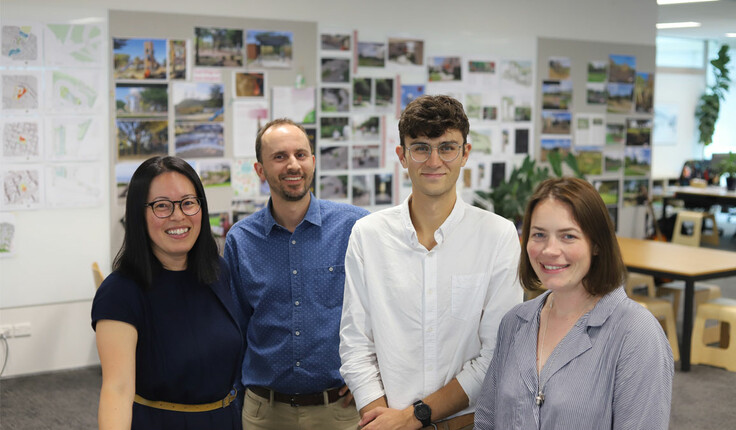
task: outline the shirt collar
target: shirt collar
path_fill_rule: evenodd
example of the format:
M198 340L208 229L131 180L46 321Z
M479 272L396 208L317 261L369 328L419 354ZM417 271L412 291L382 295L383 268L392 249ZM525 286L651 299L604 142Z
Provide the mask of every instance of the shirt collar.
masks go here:
M318 201L314 195L310 191L310 202L309 207L302 221L297 228L305 221L317 226L321 226L321 213ZM278 224L274 218L272 213L273 209L272 204L272 200L270 197L267 208L265 212L265 216L263 225L264 229L264 234L268 236L275 226L283 227Z
M622 285L614 290L602 297L591 311L586 323L587 326L599 326L603 325L613 312L618 305L627 297ZM537 300L536 306L521 306L517 308L516 315L527 322L533 320L539 312L546 300L546 298L551 292L547 291L534 300Z
M439 247L444 240L461 221L463 219L467 204L457 194L456 201L450 214L439 228L434 232L434 237ZM403 226L406 233L407 240L414 246L420 246L414 225L411 220L409 204L412 196L410 195L400 204L400 214Z

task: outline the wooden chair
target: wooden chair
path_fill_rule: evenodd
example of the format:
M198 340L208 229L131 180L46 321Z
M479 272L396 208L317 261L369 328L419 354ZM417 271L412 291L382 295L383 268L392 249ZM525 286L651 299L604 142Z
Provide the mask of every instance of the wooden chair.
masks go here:
M655 298L655 288L654 279L652 276L633 273L629 273L625 287L628 296L648 310L660 321L670 344L674 360L679 362L680 356L676 328L675 317L671 303L667 300ZM646 286L647 290L647 295L634 294L633 289L641 286Z
M92 265L92 273L96 288L99 288L103 281L105 277L101 271L97 262L93 262Z
M719 237L715 217L713 214L707 212L681 211L677 213L672 239L672 242L690 246L700 246L701 241L717 246L719 245ZM688 235L682 234L682 227L685 222L693 222L693 235ZM711 220L713 229L706 233L701 229L705 220Z

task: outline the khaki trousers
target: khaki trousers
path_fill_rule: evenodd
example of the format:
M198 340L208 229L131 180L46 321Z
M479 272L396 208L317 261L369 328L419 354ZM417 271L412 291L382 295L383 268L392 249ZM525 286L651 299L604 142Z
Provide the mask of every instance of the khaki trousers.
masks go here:
M343 399L326 405L308 406L298 406L294 407L286 403L272 402L255 394L248 389L245 393L242 420L244 430L347 430L356 430L359 420L359 415L354 404L344 408L342 407Z

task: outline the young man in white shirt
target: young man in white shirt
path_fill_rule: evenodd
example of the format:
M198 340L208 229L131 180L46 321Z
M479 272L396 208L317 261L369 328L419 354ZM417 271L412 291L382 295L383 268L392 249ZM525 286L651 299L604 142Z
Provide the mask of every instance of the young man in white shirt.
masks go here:
M522 291L516 275L520 250L518 235L512 223L492 213L470 206L457 197L456 184L461 169L467 161L471 146L467 141L469 124L461 103L449 96L421 96L408 105L399 121L400 143L396 152L403 167L407 169L412 182L412 194L401 205L374 213L356 222L350 238L346 255L346 280L340 334L341 373L354 396L362 418L360 424L367 430L389 428L419 429L435 423L441 429L472 429L476 400L493 354L499 322L507 311L522 300Z

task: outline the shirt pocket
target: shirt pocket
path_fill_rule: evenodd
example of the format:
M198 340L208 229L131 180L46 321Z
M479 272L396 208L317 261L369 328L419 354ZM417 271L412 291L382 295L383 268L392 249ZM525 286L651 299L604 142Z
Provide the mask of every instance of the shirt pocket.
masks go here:
M308 282L304 287L313 290L318 303L330 309L342 306L345 280L345 265L332 265L312 269L309 271Z
M473 274L453 275L451 279L451 312L453 317L462 320L471 320L479 316L483 306L483 299L482 294L484 282L484 273Z

